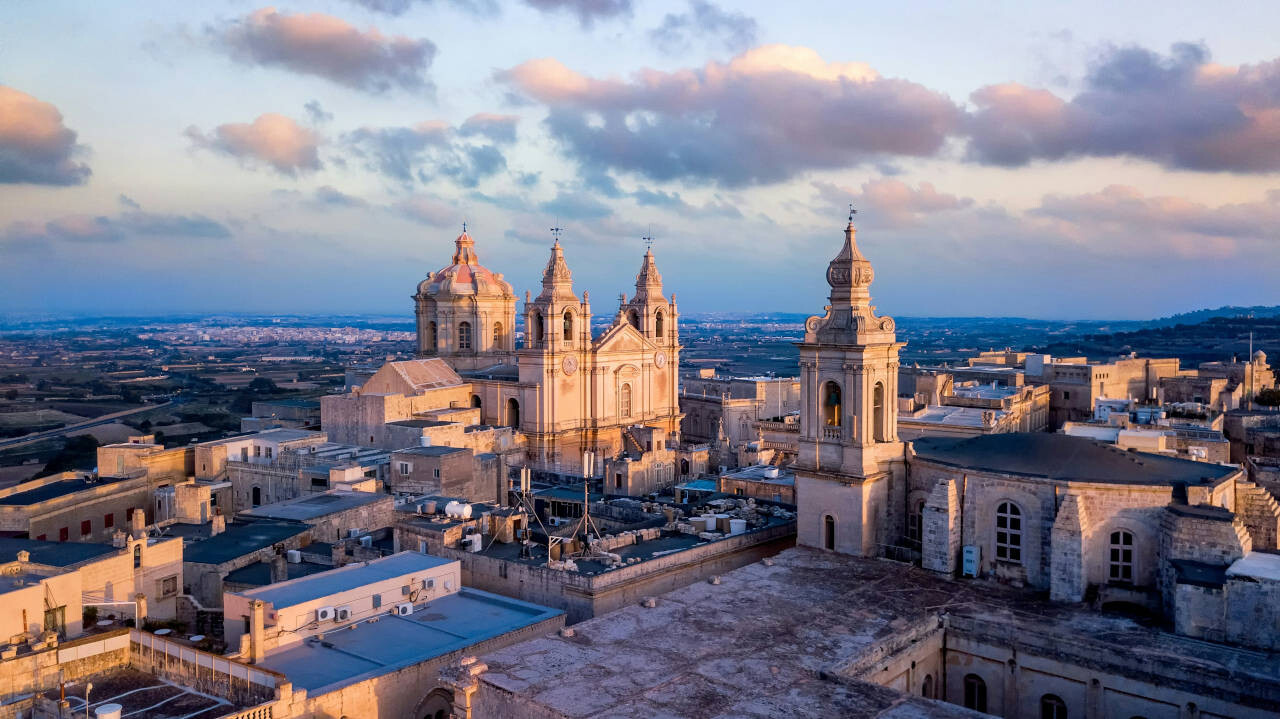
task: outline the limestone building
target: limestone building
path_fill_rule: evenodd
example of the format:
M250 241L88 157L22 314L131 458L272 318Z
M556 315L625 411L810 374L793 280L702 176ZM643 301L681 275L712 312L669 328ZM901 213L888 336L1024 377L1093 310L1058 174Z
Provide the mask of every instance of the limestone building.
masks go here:
M553 244L537 297L527 291L521 312L524 328L523 343L517 344L515 293L500 275L480 265L473 238L465 231L456 240L452 264L427 276L414 296L420 357L444 360L460 377L455 387L465 387L463 401L443 405L474 410L478 426L514 428L523 440L523 462L554 473L580 474L584 452L593 452L600 460L617 457L628 449L627 430L637 426L662 430L673 444L678 442L681 416L678 400L679 334L675 297L667 299L652 250L644 255L631 298L622 295L615 319L598 335L592 333L593 314L588 293L576 294L564 250L557 239ZM676 472L673 460L656 469L674 483ZM383 391L369 384L359 390L365 395ZM325 404L337 414L339 402ZM326 410L325 427L331 432L329 414Z

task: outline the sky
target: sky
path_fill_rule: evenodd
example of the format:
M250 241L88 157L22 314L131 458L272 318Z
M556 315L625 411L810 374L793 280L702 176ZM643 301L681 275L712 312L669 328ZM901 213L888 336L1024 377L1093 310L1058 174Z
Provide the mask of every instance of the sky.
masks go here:
M823 312L825 267L842 242L850 202L857 208L858 245L878 270L872 292L881 313L902 316L1020 316L1059 319L1140 319L1223 305L1280 304L1280 4L1271 0L1210 6L1191 2L708 2L704 0L338 0L304 3L8 0L0 24L0 312L144 315L197 312L411 314L415 283L448 263L464 220L483 263L523 291L537 289L556 226L578 291L590 290L595 314L612 314L619 293L632 293L647 237L682 312Z

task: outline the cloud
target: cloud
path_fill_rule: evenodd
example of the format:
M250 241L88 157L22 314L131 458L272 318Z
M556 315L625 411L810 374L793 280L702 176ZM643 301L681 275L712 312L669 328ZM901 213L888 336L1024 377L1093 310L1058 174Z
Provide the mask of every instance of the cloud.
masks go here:
M468 122L473 122L469 133L443 122L425 122L409 127L360 128L346 135L343 142L355 156L363 160L367 168L405 184L426 183L443 177L462 187L475 187L481 181L507 169L506 156L493 144L473 144L460 139L466 136L503 136L503 122L477 121L474 115Z
M1224 258L1236 255L1248 244L1263 253L1274 252L1276 228L1280 226L1280 190L1271 190L1262 201L1228 204L1214 207L1182 197L1145 195L1131 186L1111 185L1096 193L1077 195L1048 195L1028 215L1050 221L1068 240L1094 246L1111 246L1117 249L1140 248L1143 253L1166 253L1191 258Z
M254 11L244 18L209 27L208 31L215 43L238 61L252 65L283 67L298 73L318 76L347 87L371 93L382 93L394 88L415 91L434 91L426 74L436 54L436 46L427 39L413 39L402 36L385 36L374 27L362 32L339 18L318 13L288 15L269 7Z
M43 223L15 222L0 232L0 243L30 244L73 243L112 243L134 238L148 238L166 240L201 240L229 238L231 234L225 226L202 215L175 215L131 211L113 217L76 214L56 218Z
M313 196L313 202L320 206L342 208L360 208L367 207L369 203L362 199L342 192L331 186L325 185L316 189Z
M467 118L458 129L459 135L466 137L475 136L482 136L495 143L502 144L514 143L516 136L516 127L519 121L519 116L487 113L478 113Z
M1168 167L1206 171L1265 172L1280 170L1280 60L1234 67L1212 64L1204 46L1177 43L1166 57L1139 47L1112 48L1103 55L1086 76L1084 90L1068 101L1046 91L1011 83L992 85L976 90L970 98L976 109L968 123L970 159L985 163L1018 167L1034 160L1060 160L1087 156L1144 158Z
M394 208L402 215L417 222L434 227L444 227L454 224L460 217L458 209L452 205L435 196L419 194L405 199L396 204Z
M547 127L553 137L588 169L611 169L633 172L658 181L681 179L737 186L778 182L808 170L845 167L894 155L932 156L962 121L962 110L946 96L905 80L883 78L863 63L830 63L808 48L773 45L744 52L727 63L711 62L701 69L670 72L643 69L630 80L596 79L581 75L553 59L533 60L497 74L499 80L548 107Z
M586 193L580 192L560 192L552 199L541 204L540 209L545 213L559 219L580 220L600 219L613 215L613 209Z
M927 215L964 209L974 206L974 199L940 192L930 182L921 182L914 188L904 182L895 179L881 178L864 183L858 190L822 181L811 182L822 204L820 211L839 217L846 212L848 204L852 203L859 211L859 221L871 226L890 227L902 227L917 224Z
M546 13L564 12L575 16L583 28L591 28L597 20L606 20L621 17L629 17L632 12L632 0L523 0L525 5Z
M361 6L368 10L394 16L400 16L407 12L414 4L414 0L348 0L354 4ZM449 4L477 15L492 15L497 13L499 9L496 0L451 0ZM421 4L427 5L432 4L433 0L420 0Z
M250 123L231 123L219 125L208 136L194 126L188 128L184 134L198 147L236 158L247 163L261 162L269 165L280 173L292 176L302 172L318 170L321 165L317 150L320 140L316 132L301 126L288 117L274 113L265 113Z
M686 50L691 46L694 37L701 36L718 39L730 52L742 52L755 44L758 28L756 19L742 13L728 12L713 4L702 0L690 0L688 12L678 14L672 13L666 14L661 24L648 33L650 38L658 48L670 54Z
M654 207L670 211L683 217L694 218L717 217L739 219L744 216L736 206L717 197L713 201L700 205L693 205L684 200L678 192L653 191L641 188L630 194L641 207Z
M0 184L12 184L23 183L65 186L83 184L91 174L91 168L75 159L86 152L86 148L76 143L77 133L64 126L62 115L55 106L13 88L0 85Z
M315 125L326 124L334 119L334 115L326 111L318 100L312 100L303 105L312 124Z
M130 197L124 194L120 194L117 199L120 205L128 209L135 210L140 210L141 208L140 204Z

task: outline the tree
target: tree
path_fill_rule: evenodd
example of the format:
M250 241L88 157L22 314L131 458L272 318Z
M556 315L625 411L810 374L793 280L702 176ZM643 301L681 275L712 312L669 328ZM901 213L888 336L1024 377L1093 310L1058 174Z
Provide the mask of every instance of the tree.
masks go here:
M96 465L99 442L90 434L68 437L61 451L50 460L43 470L43 474L52 474L64 471L80 469L84 470L91 469Z
M249 390L256 393L273 393L278 391L278 387L271 379L263 377L256 377L248 385Z
M1255 402L1260 405L1267 406L1280 406L1280 389L1268 388L1259 391L1255 397Z

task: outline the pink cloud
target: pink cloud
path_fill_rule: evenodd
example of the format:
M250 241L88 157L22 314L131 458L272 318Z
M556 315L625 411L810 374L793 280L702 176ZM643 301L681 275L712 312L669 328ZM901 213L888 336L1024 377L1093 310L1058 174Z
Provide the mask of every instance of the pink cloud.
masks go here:
M208 136L193 126L187 129L186 135L199 147L251 162L262 162L287 175L319 169L321 165L317 151L320 139L317 133L300 125L288 117L274 113L265 113L250 123L231 123L219 125Z
M62 115L55 106L13 88L0 85L0 183L23 183L57 185L72 185L84 183L91 173L90 168L74 159L86 149L76 143L77 134L64 125Z

